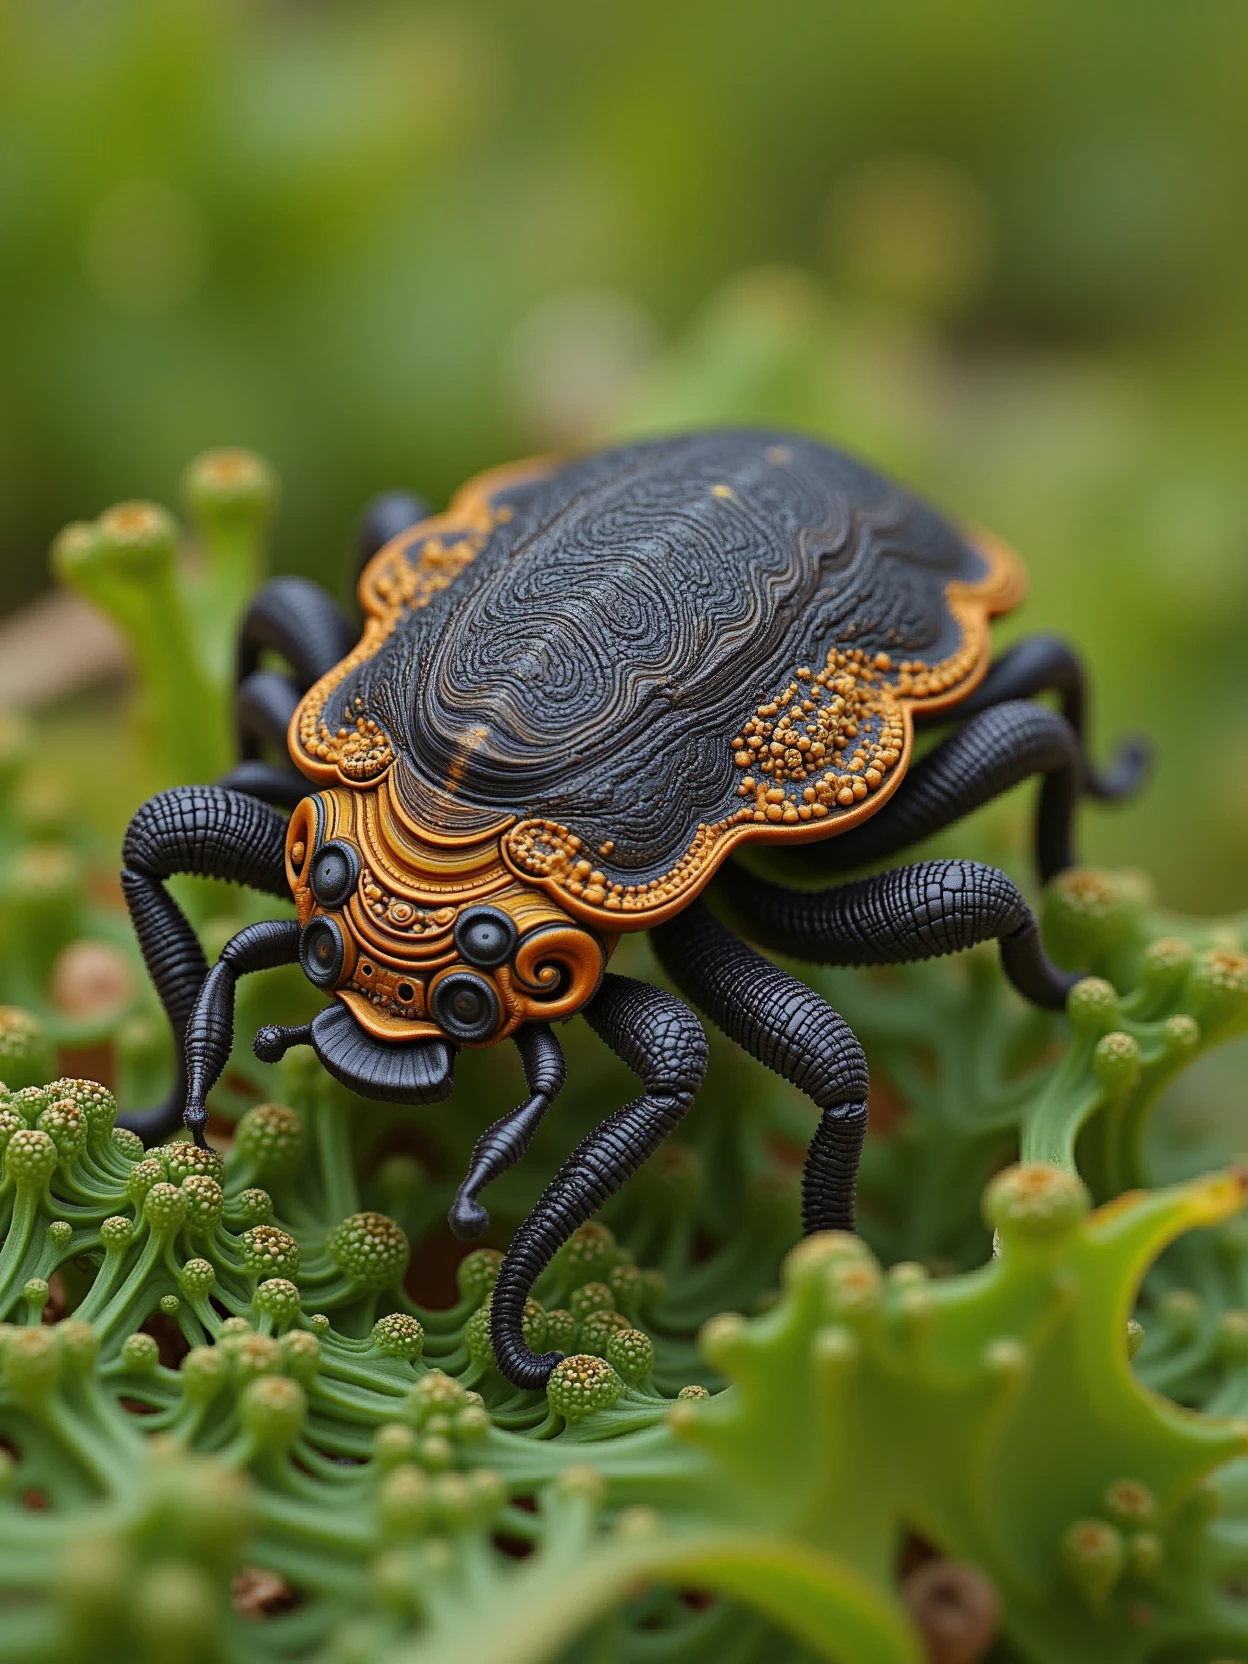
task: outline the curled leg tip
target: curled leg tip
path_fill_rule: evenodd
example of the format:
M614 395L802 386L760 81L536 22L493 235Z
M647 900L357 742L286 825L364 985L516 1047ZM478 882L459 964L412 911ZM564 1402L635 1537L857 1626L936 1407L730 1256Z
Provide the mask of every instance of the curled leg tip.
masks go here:
M1002 967L1008 979L1024 998L1041 1009L1059 1012L1064 1010L1069 992L1085 973L1063 971L1051 961L1044 950L1035 921L1030 917L1018 930L1000 938L1000 951Z
M1145 736L1130 736L1120 744L1109 768L1101 771L1089 770L1088 793L1099 801L1114 802L1129 798L1144 784L1151 770L1153 758L1153 746Z
M466 1241L478 1238L488 1227L490 1220L489 1213L478 1201L458 1195L448 1214L448 1223L453 1234L457 1239Z
M519 1349L511 1351L502 1372L515 1385L523 1389L534 1390L545 1390L555 1367L564 1360L565 1354L556 1350L534 1356L522 1344Z
M192 1136L193 1142L197 1147L207 1150L211 1148L207 1143L205 1131L207 1116L205 1109L188 1109L184 1117L185 1123Z
M542 1370L541 1388L545 1389L556 1367L564 1361L566 1355L558 1351L553 1351L542 1355L537 1362Z

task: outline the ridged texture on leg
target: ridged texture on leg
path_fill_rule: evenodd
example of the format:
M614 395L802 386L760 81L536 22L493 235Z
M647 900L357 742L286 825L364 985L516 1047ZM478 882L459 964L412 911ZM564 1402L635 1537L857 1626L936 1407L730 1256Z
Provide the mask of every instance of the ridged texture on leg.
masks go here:
M156 988L176 1037L182 1035L208 967L198 939L178 906L159 880L124 867L120 876L123 893L148 974Z
M575 1229L599 1209L642 1164L685 1113L699 1088L706 1066L706 1040L698 1020L679 1000L659 989L609 973L583 1014L602 1039L642 1080L645 1092L608 1117L571 1154L517 1231L505 1257L493 1295L491 1333L501 1372L515 1385L528 1388L542 1387L562 1355L556 1351L535 1356L523 1341L523 1306L538 1276Z
M1077 976L1057 969L1045 955L1034 916L1016 885L999 869L969 860L939 860L912 865L818 892L795 891L766 882L733 866L725 868L718 890L744 934L766 948L818 964L857 966L895 964L946 956L990 939L999 939L1004 971L1022 995L1044 1009L1061 1010Z
M803 864L812 870L841 871L883 860L944 829L1036 773L1044 776L1036 822L1036 864L1043 882L1073 864L1073 817L1082 781L1082 753L1078 738L1063 716L1026 700L999 704L973 718L914 765L891 800L879 813L842 835L802 849Z
M552 1102L562 1089L566 1080L566 1061L560 1044L549 1024L531 1023L523 1026L515 1033L514 1040L521 1059L527 1087L531 1095L542 1095Z
M862 1048L849 1026L820 995L736 939L699 901L652 933L651 940L661 964L675 982L727 1035L759 1061L807 1094L823 1113L808 1153L803 1176L803 1226L807 1233L824 1229L853 1229L856 1179L867 1122L868 1071Z
M227 1063L233 1043L236 980L240 975L298 962L300 928L295 921L260 921L247 927L226 942L219 959L203 983L186 1029L185 1045L188 1082L184 1120L197 1143L203 1145L207 1116L206 1099Z
M131 820L123 842L123 863L127 869L159 880L178 874L194 874L244 884L261 892L290 900L284 866L285 822L275 810L248 797L213 786L185 786L163 792L143 805Z
M867 1127L868 1113L866 1103L824 1111L808 1148L802 1174L802 1223L804 1234L809 1235L825 1230L853 1230L855 1226L856 1183Z
M528 1024L518 1030L514 1037L521 1059L530 1096L527 1101L489 1126L476 1143L466 1175L456 1195L447 1218L453 1233L462 1240L477 1238L489 1225L489 1214L477 1199L485 1186L521 1159L549 1106L564 1084L566 1069L563 1051L548 1024Z
M969 717L996 704L1032 697L1048 691L1059 693L1062 713L1080 742L1083 792L1105 802L1119 801L1133 793L1144 782L1151 759L1151 746L1143 736L1133 736L1120 744L1112 764L1106 772L1096 769L1087 754L1087 682L1082 662L1069 644L1057 637L1035 636L1017 643L993 662L979 688L959 707L957 714Z
M172 1028L176 1058L174 1082L165 1102L149 1110L126 1112L119 1121L149 1141L158 1141L181 1124L186 1098L185 1031L209 968L193 930L161 881L176 874L207 876L242 883L267 894L289 898L284 869L285 822L274 809L247 796L218 787L181 787L160 794L143 805L133 817L123 843L122 887L144 960Z
M279 653L291 667L300 694L343 659L355 643L355 633L332 597L320 586L307 578L284 576L269 580L257 593L244 616L239 630L237 677L240 685L257 669L261 652L267 649Z

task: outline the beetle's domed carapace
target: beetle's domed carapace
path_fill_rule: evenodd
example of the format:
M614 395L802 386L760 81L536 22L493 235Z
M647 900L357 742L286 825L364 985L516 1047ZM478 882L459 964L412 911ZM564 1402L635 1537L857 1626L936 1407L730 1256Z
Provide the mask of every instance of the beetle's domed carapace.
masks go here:
M865 1061L849 1028L816 994L739 941L724 919L763 946L821 963L892 964L999 939L1006 972L1028 999L1059 1008L1071 980L1046 960L1030 909L1005 875L970 861L923 862L817 892L783 889L732 857L760 843L810 875L883 861L1034 773L1043 775L1036 850L1042 877L1070 863L1070 820L1080 793L1119 798L1139 780L1145 753L1129 748L1110 777L1097 775L1082 750L1083 673L1062 642L1032 638L990 664L989 620L1019 602L1026 586L1020 561L990 535L957 526L860 463L808 437L732 430L651 440L580 458L519 464L480 476L436 517L398 494L381 500L369 524L360 590L365 626L354 644L331 600L302 579L277 579L258 595L241 629L239 707L243 762L222 785L164 793L139 810L127 836L123 881L144 952L184 1051L174 1100L144 1124L158 1131L180 1112L201 1139L207 1094L228 1057L236 975L294 959L329 1003L306 1028L261 1030L262 1057L308 1042L331 1072L364 1097L431 1102L450 1092L457 1048L516 1040L531 1096L482 1136L450 1217L462 1236L484 1228L479 1191L520 1156L564 1077L551 1023L582 1013L646 1087L573 1154L515 1237L494 1294L492 1326L499 1365L516 1384L541 1384L558 1358L530 1355L520 1333L524 1298L556 1248L647 1156L694 1097L706 1062L702 1027L681 1000L606 969L621 935L646 929L673 982L747 1050L808 1092L821 1111L803 1180L805 1229L850 1228L867 1093ZM211 973L162 880L184 870L231 878L294 899L298 919L251 926L232 941ZM948 723L954 730L912 765L915 724ZM290 679L258 665L264 647L286 658ZM1062 714L1031 701L1048 689L1062 695ZM293 770L258 754L283 742Z

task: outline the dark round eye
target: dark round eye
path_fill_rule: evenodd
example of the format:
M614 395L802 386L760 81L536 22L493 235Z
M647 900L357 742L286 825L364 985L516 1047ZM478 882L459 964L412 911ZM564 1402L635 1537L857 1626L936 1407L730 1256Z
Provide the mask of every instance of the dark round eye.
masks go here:
M488 906L476 906L464 910L456 921L454 936L457 948L466 963L484 968L493 968L506 962L514 950L517 940L517 930L510 917L500 909Z
M467 1041L485 1039L497 1025L499 1014L498 1002L493 990L485 980L469 972L452 972L437 984L432 997L432 1011L436 1020L446 1033L455 1039Z
M343 968L345 953L342 936L337 925L333 920L318 916L312 919L304 929L300 939L300 962L306 976L316 985L323 988L331 988L337 984Z
M341 906L352 893L358 878L360 865L358 855L350 845L336 841L324 844L313 856L309 880L313 895L322 906L331 907Z

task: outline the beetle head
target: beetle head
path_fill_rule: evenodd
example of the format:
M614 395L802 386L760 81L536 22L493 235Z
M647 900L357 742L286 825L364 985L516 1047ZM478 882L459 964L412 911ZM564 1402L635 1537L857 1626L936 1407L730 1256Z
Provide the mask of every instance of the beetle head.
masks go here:
M442 1038L458 1045L493 1045L526 1022L558 1020L578 1011L597 989L612 942L576 922L544 892L516 877L502 860L497 832L452 838L416 827L397 811L384 783L370 790L335 788L305 799L292 815L287 836L287 874L302 928L300 960L312 984L342 1000L362 1029L376 1039L402 1042Z

